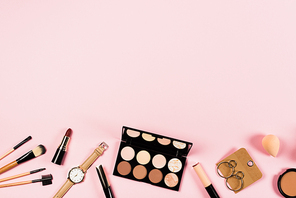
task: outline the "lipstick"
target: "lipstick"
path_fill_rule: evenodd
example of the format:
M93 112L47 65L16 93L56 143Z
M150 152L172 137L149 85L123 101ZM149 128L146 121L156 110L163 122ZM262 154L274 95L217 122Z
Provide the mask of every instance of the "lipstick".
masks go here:
M53 163L60 165L62 164L64 156L66 152L68 143L70 139L70 137L72 133L72 129L70 127L66 132L63 138L61 143L57 149L54 156L52 160L52 164Z
M219 196L213 186L203 169L200 164L201 163L196 163L198 164L193 165L193 168L199 177L205 188L211 198L219 198Z

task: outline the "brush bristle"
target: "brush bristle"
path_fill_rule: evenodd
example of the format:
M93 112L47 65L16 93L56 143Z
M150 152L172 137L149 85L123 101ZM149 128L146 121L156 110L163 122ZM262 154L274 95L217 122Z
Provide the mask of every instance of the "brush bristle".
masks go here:
M45 147L42 145L40 145L38 146L32 150L35 156L36 157L37 157L45 153L46 151Z

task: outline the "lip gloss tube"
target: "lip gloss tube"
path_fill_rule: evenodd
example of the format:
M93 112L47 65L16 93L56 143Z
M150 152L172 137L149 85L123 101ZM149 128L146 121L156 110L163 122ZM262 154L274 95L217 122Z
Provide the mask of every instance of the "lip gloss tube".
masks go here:
M206 190L211 198L220 198L213 186L203 169L200 164L201 163L196 163L198 164L193 165L193 168L199 177Z

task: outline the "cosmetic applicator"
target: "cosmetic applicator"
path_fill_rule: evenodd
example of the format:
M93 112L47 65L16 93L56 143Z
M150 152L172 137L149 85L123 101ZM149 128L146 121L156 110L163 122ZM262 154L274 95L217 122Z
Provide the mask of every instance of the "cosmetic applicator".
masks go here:
M52 184L52 180L53 178L51 174L47 174L49 175L42 175L42 178L40 179L31 180L27 181L18 182L14 183L4 184L0 185L0 188L7 187L22 185L27 184L39 182L42 182L42 186L48 185Z
M262 145L264 148L271 156L276 157L278 153L280 146L280 142L277 136L270 134L271 135L266 135L262 140Z
M66 132L59 147L58 147L52 160L52 164L53 163L60 165L61 165L66 152L68 143L70 139L70 137L72 133L72 129L70 127Z
M102 185L104 193L105 193L106 198L114 198L111 188L110 184L106 176L102 165L96 167L97 172Z
M28 136L28 137L15 146L10 150L2 156L1 155L0 160L12 153L12 152L27 142L33 138L30 136Z
M197 164L193 165L193 168L200 179L206 190L211 198L219 198L219 196L209 179L201 166L199 162Z
M32 174L45 170L45 168L40 168L42 169L38 169L27 172L12 176L1 179L0 178L0 182L2 182L18 178Z
M45 153L46 151L45 147L42 145L40 145L38 146L32 150L31 150L19 158L12 162L6 165L1 168L0 169L0 174L1 174L7 171L20 164L37 157Z

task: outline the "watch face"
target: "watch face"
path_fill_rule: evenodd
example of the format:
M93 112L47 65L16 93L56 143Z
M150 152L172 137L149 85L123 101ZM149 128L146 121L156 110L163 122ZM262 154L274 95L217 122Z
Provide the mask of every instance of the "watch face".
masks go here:
M69 171L69 175L68 175L70 180L75 183L81 183L79 182L83 181L84 177L84 173L80 168L76 167L74 168L73 168Z

